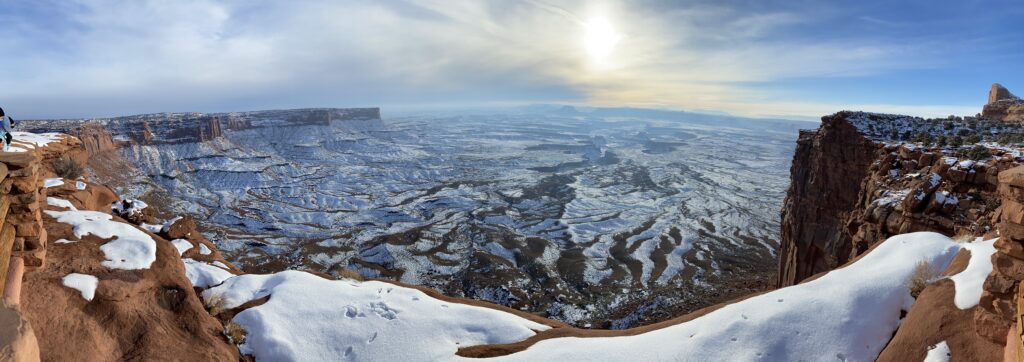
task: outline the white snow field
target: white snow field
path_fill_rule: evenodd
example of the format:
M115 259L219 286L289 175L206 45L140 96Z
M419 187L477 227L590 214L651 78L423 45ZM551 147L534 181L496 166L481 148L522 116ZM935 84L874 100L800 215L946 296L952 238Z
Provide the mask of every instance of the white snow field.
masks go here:
M924 260L939 271L946 268L960 247L968 247L937 233L924 232L894 236L853 264L831 272L818 279L751 298L724 307L692 321L635 336L592 338L559 338L544 340L521 352L495 359L522 361L719 361L874 360L900 323L900 310L908 310L914 301L907 288L917 263ZM546 327L500 311L442 302L417 291L380 282L330 281L304 272L288 271L274 274L237 276L203 293L204 299L216 298L228 309L270 295L268 303L241 312L233 319L249 332L243 352L252 354L259 360L324 360L413 361L454 360L456 348L486 343L508 343L524 339Z
M96 289L98 285L98 278L94 276L85 274L76 273L72 273L65 276L62 280L63 285L79 291L84 299L90 301L94 298Z
M247 330L246 342L240 347L243 353L251 354L262 361L431 361L451 359L459 347L486 344L515 342L532 336L536 330L545 330L549 327L503 312L486 308L444 302L430 297L418 290L375 281L329 280L304 272L286 271L268 275L244 275L235 277L202 293L205 300L219 300L224 308L233 308L249 301L271 296L265 304L242 311L233 319Z
M56 211L46 210L45 213L60 222L72 225L75 236L81 238L89 234L105 239L114 238L99 247L107 259L101 265L111 268L131 270L138 269L147 269L156 259L156 243L149 235L129 224L113 221L111 215L94 211Z

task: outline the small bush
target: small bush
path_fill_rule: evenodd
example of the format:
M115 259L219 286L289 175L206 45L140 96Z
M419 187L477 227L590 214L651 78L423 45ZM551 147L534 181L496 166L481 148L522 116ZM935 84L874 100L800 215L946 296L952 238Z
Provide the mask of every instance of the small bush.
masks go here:
M914 273L909 282L908 286L908 290L912 297L917 298L920 294L938 275L938 274L930 264L925 261L920 261L915 265Z
M357 271L345 268L340 268L336 270L336 277L341 278L350 279L358 281L364 281L364 277Z
M247 332L242 326L237 323L233 321L229 321L224 324L224 333L231 343L238 345L245 343Z
M974 233L971 232L967 230L960 230L959 232L955 234L952 239L957 242L969 242L975 239Z
M83 166L73 159L68 157L61 157L53 163L54 170L57 175L67 180L76 180L81 176L84 170Z
M214 295L209 298L205 303L207 310L211 315L216 316L224 311L222 298L218 295Z

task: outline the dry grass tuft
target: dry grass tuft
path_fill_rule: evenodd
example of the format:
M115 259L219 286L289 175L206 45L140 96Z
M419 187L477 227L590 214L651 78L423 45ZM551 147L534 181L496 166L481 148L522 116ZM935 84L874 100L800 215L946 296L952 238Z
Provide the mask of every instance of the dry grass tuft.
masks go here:
M64 156L57 159L53 164L54 171L58 176L68 180L76 180L84 173L84 167L72 158Z
M973 241L976 237L973 233L967 230L960 230L957 234L952 237L952 241L953 240L959 243L969 242Z
M344 268L340 268L336 270L336 277L341 278L350 279L358 281L364 281L365 279L359 272L349 269Z
M908 290L913 298L917 298L923 290L937 278L938 274L932 266L925 261L919 261L915 267L913 275L910 280L908 286Z
M225 329L224 333L231 343L238 345L245 343L247 332L242 326L237 323L233 321L229 321L224 324Z
M214 295L204 302L207 310L211 315L216 316L225 311L223 307L223 301L221 295Z

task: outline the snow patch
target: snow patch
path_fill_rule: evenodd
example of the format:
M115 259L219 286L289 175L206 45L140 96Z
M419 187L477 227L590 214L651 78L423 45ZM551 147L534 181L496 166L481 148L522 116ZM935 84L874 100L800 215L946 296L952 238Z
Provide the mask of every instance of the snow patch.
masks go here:
M25 152L31 149L34 149L46 146L50 143L60 141L65 135L58 133L38 133L40 134L25 132L11 132L14 141L12 143L9 150L11 152Z
M189 241L184 239L176 239L171 241L172 244L180 255L183 255L187 251L193 248L193 244Z
M83 298L90 302L94 298L96 289L98 285L98 278L94 276L85 274L76 273L72 273L65 276L62 280L63 285L70 288L78 290Z
M106 260L102 262L103 266L110 268L131 270L138 269L147 269L156 259L156 243L148 234L128 224L114 221L111 215L94 211L56 211L46 210L45 213L60 222L72 225L75 236L79 238L91 234L104 239L114 238L99 247L104 252Z
M186 275L194 287L202 288L206 288L220 284L235 275L215 266L188 258L182 259L186 271Z
M946 341L942 341L935 345L929 347L926 357L925 356L924 362L949 362L951 359L951 352L949 347Z
M47 204L51 206L59 207L64 208L70 210L78 210L70 201L62 199L51 197L47 197Z
M961 272L948 278L955 283L955 295L954 300L955 304L958 308L963 310L971 308L979 304L982 293L982 288L985 280L992 270L991 257L995 252L994 242L998 239L993 239L985 241L979 241L964 244L963 247L971 252L970 259L967 267Z
M61 186L65 183L63 179L58 177L59 178L46 178L44 181L44 187L47 188L59 186Z

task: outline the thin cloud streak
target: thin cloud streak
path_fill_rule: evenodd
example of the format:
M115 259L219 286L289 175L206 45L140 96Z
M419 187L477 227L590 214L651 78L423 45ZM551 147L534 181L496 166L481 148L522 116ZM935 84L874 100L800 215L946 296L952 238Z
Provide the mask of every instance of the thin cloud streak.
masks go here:
M452 1L270 1L224 2L203 0L118 2L103 0L45 3L46 22L35 12L0 14L9 26L0 28L0 43L8 50L0 63L9 86L0 88L0 99L35 117L64 117L189 110L211 111L285 107L550 102L613 106L640 106L682 109L716 109L744 115L785 114L815 116L851 106L835 102L786 99L777 89L745 85L797 78L811 78L870 77L910 69L942 68L952 61L949 52L971 47L915 37L857 36L817 37L811 29L820 28L835 16L814 7L759 9L709 2L670 7L651 2L538 1L502 2ZM608 57L599 64L583 49L587 21L604 18L622 37ZM926 115L947 114L964 108L901 104L881 107Z

